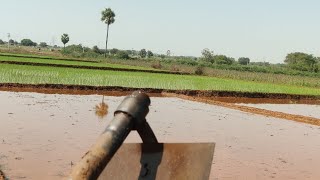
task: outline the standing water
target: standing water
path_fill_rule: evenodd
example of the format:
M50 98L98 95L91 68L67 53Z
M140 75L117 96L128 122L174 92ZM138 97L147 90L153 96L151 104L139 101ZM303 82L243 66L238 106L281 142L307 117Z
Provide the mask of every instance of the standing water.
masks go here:
M176 98L162 98L152 97L151 106L147 119L160 142L168 142L173 143L182 142L186 143L205 142L215 142L216 146L210 179L320 179L320 172L318 167L320 163L320 127L301 123L252 114L217 106L183 100ZM112 118L115 109L124 97L105 96L93 95L72 95L46 94L19 92L0 92L0 168L10 179L61 179L67 177L72 167L90 147ZM125 142L141 142L137 133L131 133Z

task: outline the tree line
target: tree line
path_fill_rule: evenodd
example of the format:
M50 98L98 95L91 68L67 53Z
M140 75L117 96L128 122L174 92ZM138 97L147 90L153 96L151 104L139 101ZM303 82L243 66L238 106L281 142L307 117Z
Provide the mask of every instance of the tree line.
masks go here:
M193 66L198 65L215 67L215 65L220 65L229 66L237 64L244 66L254 65L261 66L268 66L271 64L268 62L251 62L251 59L247 57L241 57L237 59L223 55L217 55L208 49L207 48L202 51L202 56L198 58L194 57L187 57L179 56L171 57L167 54L155 54L150 50L142 49L138 51L136 50L122 50L115 48L110 49L106 51L105 49L100 49L97 45L92 48L85 47L81 45L74 45L66 46L70 39L69 35L65 33L61 37L61 41L64 45L64 48L60 50L62 54L66 55L70 55L74 57L91 57L95 58L101 55L115 57L123 59L149 58L156 57L162 59L177 59L177 61L183 64L187 64ZM316 57L310 54L299 52L288 53L283 62L289 68L300 71L319 72L320 64L320 57ZM45 42L40 42L39 44L29 39L22 39L20 42L10 39L9 41L9 45L31 46L42 47L40 48L51 47ZM0 46L8 43L0 39ZM180 60L183 59L183 62Z
M284 63L286 63L290 68L301 71L318 72L320 67L320 57L316 57L311 54L309 54L301 52L296 52L292 53L289 53L285 58ZM225 64L226 65L231 65L235 63L237 63L241 65L249 65L250 63L250 58L246 57L241 57L236 61L234 58L225 56L226 55L214 55L213 51L210 51L209 49L205 49L202 51L202 55L201 59L206 62L213 64L217 64L221 65Z

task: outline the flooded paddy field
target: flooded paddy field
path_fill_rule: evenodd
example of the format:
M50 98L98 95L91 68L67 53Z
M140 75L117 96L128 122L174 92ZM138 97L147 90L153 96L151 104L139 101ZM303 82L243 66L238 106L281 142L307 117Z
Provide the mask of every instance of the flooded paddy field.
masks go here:
M216 105L213 105L185 100L173 97L152 97L150 110L147 119L160 142L176 143L215 142L216 146L210 179L320 179L319 165L320 161L320 127L313 125L264 116ZM101 107L103 96L99 95L69 95L0 91L0 167L9 179L62 179L66 177L73 166L89 148L104 129L113 116L113 112L123 98L122 96L105 96L104 101L107 106L102 107L109 112L105 113L98 111L95 106ZM125 142L141 142L139 136L135 133L131 133ZM317 113L313 112L312 117L317 118ZM310 107L308 105L302 105L298 108Z
M263 109L265 109L278 112L282 112L292 114L305 116L309 117L318 118L320 121L320 105L314 105L296 104L239 104L245 106L258 108Z

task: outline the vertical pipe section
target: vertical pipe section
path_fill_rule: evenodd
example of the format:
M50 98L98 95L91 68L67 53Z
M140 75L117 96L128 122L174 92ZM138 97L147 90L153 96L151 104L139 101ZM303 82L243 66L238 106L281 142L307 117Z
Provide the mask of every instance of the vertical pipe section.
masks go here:
M73 169L70 176L70 179L75 180L93 180L97 179L106 166L127 137L131 130L136 129L140 126L145 124L146 122L145 118L149 111L150 99L146 94L139 92L135 92L131 95L126 97L119 106L115 112L115 115L113 119L102 134L99 137L95 144L91 148L84 156L81 160Z
M114 118L106 129L99 137L95 144L91 148L74 168L71 174L71 180L93 180L98 178L100 174L122 144L132 129L133 127L133 122L131 117L123 113L118 113Z

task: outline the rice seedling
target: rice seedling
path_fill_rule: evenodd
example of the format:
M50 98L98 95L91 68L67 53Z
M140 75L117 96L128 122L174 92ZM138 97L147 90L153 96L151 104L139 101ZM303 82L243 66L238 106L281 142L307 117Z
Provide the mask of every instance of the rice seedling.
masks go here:
M320 89L298 86L276 84L246 81L223 78L200 76L183 75L161 74L156 74L140 72L103 71L82 69L47 67L40 67L21 65L16 65L0 64L0 83L12 83L35 84L42 84L46 83L53 84L67 84L80 85L103 86L116 86L140 88L157 88L164 89L187 90L185 89L194 90L210 90L233 91L253 92L274 93L301 94L308 95L320 95Z
M51 64L65 65L82 66L101 67L120 68L132 69L145 70L157 70L155 69L142 67L136 66L125 65L117 64L105 63L89 62L85 62L69 60L50 59L46 59L27 57L18 57L4 56L0 56L0 61L18 62L37 63L42 64L40 63Z

